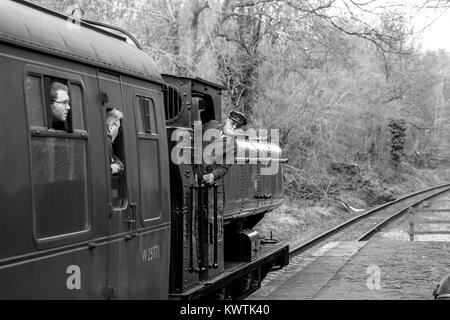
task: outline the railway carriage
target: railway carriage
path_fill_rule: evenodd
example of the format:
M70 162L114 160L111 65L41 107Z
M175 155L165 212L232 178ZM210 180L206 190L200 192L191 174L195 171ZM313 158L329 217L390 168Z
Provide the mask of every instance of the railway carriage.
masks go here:
M192 135L193 122L208 114L211 119L221 120L220 94L222 87L204 80L161 75L155 62L143 51L127 43L122 36L84 21L72 22L66 16L23 1L0 1L0 168L3 180L0 186L0 298L65 299L147 299L242 298L257 289L267 272L288 263L288 246L281 244L261 244L258 233L252 229L265 213L279 206L282 200L281 166L276 174L264 177L259 174L262 164L233 164L223 180L210 187L195 183L192 164L175 164L169 159L176 142L171 140L174 130L183 130ZM71 106L65 131L53 130L50 123L50 84L54 80L68 86ZM106 109L113 107L124 112L119 135L113 146L114 151L125 164L125 172L119 176L111 176L105 123ZM267 142L257 140L245 144L244 148L265 148L274 155L276 147Z

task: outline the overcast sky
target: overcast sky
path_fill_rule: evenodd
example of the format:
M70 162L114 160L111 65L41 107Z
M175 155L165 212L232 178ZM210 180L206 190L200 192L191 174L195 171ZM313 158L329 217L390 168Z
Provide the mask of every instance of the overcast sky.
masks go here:
M425 0L366 0L362 1L344 0L337 0L332 4L336 11L346 12L350 7L351 13L364 18L362 19L368 21L373 17L372 13L380 14L386 10L390 10L404 13L407 22L410 20L415 33L414 38L422 43L422 49L436 50L441 48L446 49L450 52L450 9L439 8L439 9L429 7L436 4L445 5L447 0L437 0L429 2L427 9L424 5ZM352 3L363 4L362 6L351 5ZM365 9L367 10L360 10L360 8Z
M422 32L417 35L422 36L422 45L423 49L427 49L436 50L440 48L447 49L450 53L450 10L443 11L443 10L438 11L430 10L423 10L418 16L413 19L413 24L417 32L425 28ZM432 22L432 24L427 27L427 25Z

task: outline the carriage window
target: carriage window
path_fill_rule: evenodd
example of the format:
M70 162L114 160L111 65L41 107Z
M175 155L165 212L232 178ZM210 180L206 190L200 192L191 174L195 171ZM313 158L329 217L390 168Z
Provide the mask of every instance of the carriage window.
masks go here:
M82 232L89 229L88 200L87 133L85 129L83 110L84 106L82 86L69 80L41 75L28 75L26 79L27 88L29 117L31 129L31 154L33 211L35 238L42 239ZM73 128L84 132L73 132Z
M137 117L138 133L143 133L158 134L157 130L156 123L154 103L152 99L140 96L136 96L136 109Z
M46 127L51 130L55 130L68 132L72 132L74 123L76 129L84 129L84 121L81 107L83 103L81 86L70 82L64 79L35 75L28 75L27 79L28 109L29 113L30 125L36 127ZM72 122L72 109L75 108L75 114L76 118Z

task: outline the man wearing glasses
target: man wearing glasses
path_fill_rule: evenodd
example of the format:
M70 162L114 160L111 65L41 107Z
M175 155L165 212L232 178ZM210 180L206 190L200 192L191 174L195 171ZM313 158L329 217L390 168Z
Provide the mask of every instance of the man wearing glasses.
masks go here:
M56 81L51 83L50 91L51 105L51 113L52 117L51 122L52 126L51 128L55 130L66 130L66 122L70 109L70 100L68 92L68 87L64 84Z
M123 117L123 113L119 110L114 108L115 109L108 108L106 111L106 127L108 139L108 146L110 158L111 166L111 171L112 175L118 175L122 174L124 170L124 166L122 162L118 156L114 155L113 150L113 144L118 135L121 124L120 121Z

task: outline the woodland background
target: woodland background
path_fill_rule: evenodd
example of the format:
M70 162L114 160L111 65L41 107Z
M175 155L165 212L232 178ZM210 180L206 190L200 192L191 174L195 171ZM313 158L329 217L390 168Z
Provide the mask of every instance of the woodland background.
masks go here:
M390 3L373 0L155 0L77 0L85 8L85 18L120 26L133 34L156 61L162 72L185 76L197 76L225 85L227 89L224 95L224 116L233 108L247 114L253 126L280 130L280 144L290 163L284 167L287 203L283 210L317 205L327 208L325 215L342 200L355 206L364 207L391 200L399 194L447 179L450 129L450 54L445 51L420 51L420 39L410 23L412 15L421 10L446 10L449 1L427 0L413 4L409 1ZM64 13L75 0L30 0L30 1Z

